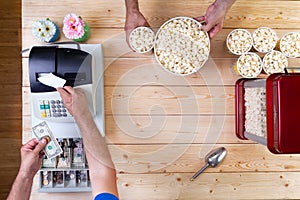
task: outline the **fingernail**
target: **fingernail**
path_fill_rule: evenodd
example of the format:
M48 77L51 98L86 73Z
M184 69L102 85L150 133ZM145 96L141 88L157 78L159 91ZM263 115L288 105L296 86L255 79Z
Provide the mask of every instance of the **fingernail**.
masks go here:
M44 138L40 141L44 144L46 143L46 139Z

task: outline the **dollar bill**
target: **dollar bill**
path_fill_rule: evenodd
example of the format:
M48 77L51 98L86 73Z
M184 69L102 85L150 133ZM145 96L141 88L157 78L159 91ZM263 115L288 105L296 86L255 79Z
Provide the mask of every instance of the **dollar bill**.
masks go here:
M63 152L58 142L55 137L54 137L52 132L45 121L44 121L39 124L33 127L32 126L32 130L37 139L40 140L44 138L48 140L48 142L44 149L45 154L49 160L50 159L53 158L59 155Z

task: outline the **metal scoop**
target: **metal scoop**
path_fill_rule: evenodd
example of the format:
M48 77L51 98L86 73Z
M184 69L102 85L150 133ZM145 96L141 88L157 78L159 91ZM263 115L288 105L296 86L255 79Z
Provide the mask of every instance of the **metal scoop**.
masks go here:
M190 181L192 181L198 177L202 172L210 166L211 167L215 167L223 160L227 153L226 149L224 147L220 147L220 148L215 149L211 151L206 155L205 159L206 163L204 167L203 167L191 177Z

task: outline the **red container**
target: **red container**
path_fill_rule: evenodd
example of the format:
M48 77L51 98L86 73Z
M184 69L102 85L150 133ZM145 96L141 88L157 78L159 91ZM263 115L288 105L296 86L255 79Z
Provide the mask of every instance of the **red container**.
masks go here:
M242 140L248 139L266 145L271 152L275 154L285 154L300 153L300 118L297 116L300 116L300 76L299 72L294 74L275 74L271 75L266 79L239 79L236 83L235 87L236 99L236 136ZM250 87L261 88L266 88L266 93L265 97L266 105L266 136L262 137L246 131L245 126L245 115L246 111L245 100L245 89Z

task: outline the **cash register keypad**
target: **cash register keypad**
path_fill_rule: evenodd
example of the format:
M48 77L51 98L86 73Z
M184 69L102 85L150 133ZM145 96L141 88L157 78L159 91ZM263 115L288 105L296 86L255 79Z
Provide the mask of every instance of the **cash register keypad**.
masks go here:
M64 117L68 117L72 116L70 114L64 106L62 100L41 100L39 101L39 105L41 116L41 117L46 118L54 117L55 118Z

